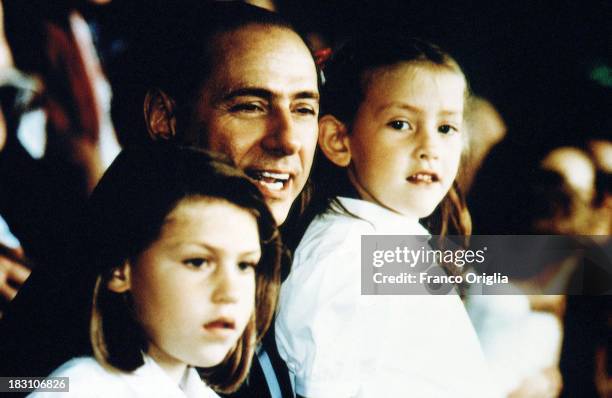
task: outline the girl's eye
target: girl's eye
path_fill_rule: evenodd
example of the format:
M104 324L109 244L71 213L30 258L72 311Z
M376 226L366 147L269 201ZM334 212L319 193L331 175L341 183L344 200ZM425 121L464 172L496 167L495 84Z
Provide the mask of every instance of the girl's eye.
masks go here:
M387 125L393 129L400 131L402 131L410 129L411 127L410 123L406 121L399 120L390 121Z
M455 133L459 132L458 128L455 127L451 125L446 124L438 127L438 132L442 133L443 134Z
M211 263L208 259L204 258L193 258L182 261L184 262L182 263L193 268L202 268L207 266Z
M238 264L238 268L242 271L245 271L253 269L257 266L257 263L253 262L241 262Z

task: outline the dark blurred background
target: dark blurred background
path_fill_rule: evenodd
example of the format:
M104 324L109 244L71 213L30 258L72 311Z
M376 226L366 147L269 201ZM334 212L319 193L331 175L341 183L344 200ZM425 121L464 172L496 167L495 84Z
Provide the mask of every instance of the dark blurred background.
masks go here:
M524 1L502 2L461 2L365 0L342 1L278 1L279 11L287 15L305 32L319 32L333 45L342 42L344 37L356 31L381 30L400 27L409 33L437 43L452 53L463 67L475 93L488 99L498 108L509 126L512 139L524 144L548 146L552 142L571 142L592 127L609 126L612 105L610 93L612 82L612 1ZM594 81L594 74L599 74L599 82Z

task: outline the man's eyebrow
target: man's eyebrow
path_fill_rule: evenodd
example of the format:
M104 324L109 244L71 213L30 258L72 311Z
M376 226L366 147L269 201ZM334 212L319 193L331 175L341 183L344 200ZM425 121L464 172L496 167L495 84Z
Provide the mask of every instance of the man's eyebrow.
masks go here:
M298 99L311 99L319 101L320 97L319 93L314 91L303 91L296 93L293 97L293 98Z
M263 98L269 100L275 95L269 90L261 88L251 87L246 87L244 88L240 88L230 91L223 96L221 100L224 101L228 101L233 99L237 97L246 96L250 96Z
M245 87L232 90L227 93L222 97L221 102L229 101L237 97L248 96L263 98L263 99L270 100L274 99L276 97L280 97L280 95L269 90L264 88L252 87ZM314 91L303 91L295 93L291 97L291 99L313 99L318 101L320 96L318 92Z

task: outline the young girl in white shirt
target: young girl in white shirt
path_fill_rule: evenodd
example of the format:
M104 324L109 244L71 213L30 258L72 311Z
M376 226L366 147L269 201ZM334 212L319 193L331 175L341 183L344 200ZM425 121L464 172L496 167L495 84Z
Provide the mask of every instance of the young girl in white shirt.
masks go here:
M464 150L463 112L468 90L466 78L455 60L434 45L396 35L382 35L369 32L367 36L351 41L333 57L325 69L326 82L322 95L319 148L334 167L320 168L314 179L314 187L320 194L313 207L315 215L295 253L291 273L282 286L276 325L276 337L281 355L287 362L297 395L303 397L488 397L497 396L489 388L485 363L476 335L458 295L435 296L421 295L361 296L361 235L373 234L396 235L429 235L419 221L437 211L439 232L453 222L459 233L470 234L469 216L454 183Z
M96 280L91 297L90 335L92 355L75 358L61 365L51 376L69 377L69 393L36 392L31 396L126 397L219 397L214 391L229 392L236 390L248 372L254 348L271 321L278 291L280 243L274 221L259 191L243 173L216 156L193 149L156 145L149 148L125 150L109 168L90 198L85 252L93 271L84 280Z

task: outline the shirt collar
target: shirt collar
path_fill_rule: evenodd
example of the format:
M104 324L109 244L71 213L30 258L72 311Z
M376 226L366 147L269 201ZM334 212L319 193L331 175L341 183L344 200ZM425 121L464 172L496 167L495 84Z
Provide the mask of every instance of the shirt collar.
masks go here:
M358 199L342 197L338 197L339 202L352 214L367 221L372 224L376 231L388 233L392 231L394 234L413 235L425 235L431 237L426 228L421 225L417 220L394 212L374 203Z
M214 397L218 397L204 382L200 377L197 371L193 367L188 366L178 385L173 381L152 357L143 352L144 365L137 369L134 374L139 376L143 376L157 380L160 388L167 388L168 394L173 393L177 396L184 396L188 398L202 397L207 398Z

